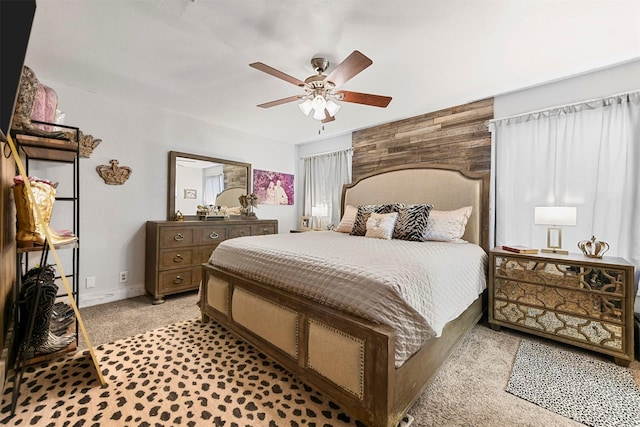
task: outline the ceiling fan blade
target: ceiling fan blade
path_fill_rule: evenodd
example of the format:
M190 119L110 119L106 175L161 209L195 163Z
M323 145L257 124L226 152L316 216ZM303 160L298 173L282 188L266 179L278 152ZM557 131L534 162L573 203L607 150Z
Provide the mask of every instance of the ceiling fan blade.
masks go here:
M361 104L379 107L384 108L388 106L392 99L392 97L356 92L346 91L339 91L335 93L342 96L341 101Z
M249 66L283 80L293 84L301 87L305 85L305 83L298 79L280 71L260 62L258 62L249 64Z
M330 116L329 112L325 107L325 119L324 119L320 122L324 123L328 123L331 122L335 120L335 116Z
M257 105L259 107L264 108L268 108L290 102L296 101L302 98L302 95L294 95L296 96L292 96L285 98L269 102Z
M355 50L343 61L326 77L324 81L332 82L336 88L341 86L362 71L372 64L372 60L356 50Z

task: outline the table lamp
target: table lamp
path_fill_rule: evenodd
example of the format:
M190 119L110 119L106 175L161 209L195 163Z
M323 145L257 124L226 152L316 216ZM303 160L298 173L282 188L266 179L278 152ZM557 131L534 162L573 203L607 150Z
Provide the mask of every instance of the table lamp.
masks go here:
M316 223L317 225L316 230L322 230L322 219L323 217L327 217L329 212L328 207L329 206L323 205L312 206L312 217L318 218Z
M576 221L577 211L576 207L535 207L534 216L534 221L536 225L550 225L547 230L547 248L540 250L546 253L566 254L570 253L566 250L562 250L562 229L557 226L567 225L576 226Z

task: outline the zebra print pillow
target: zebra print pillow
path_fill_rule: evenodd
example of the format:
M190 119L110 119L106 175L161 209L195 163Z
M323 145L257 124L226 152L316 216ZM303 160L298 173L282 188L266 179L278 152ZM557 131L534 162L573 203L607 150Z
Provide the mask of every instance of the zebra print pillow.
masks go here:
M394 239L413 241L426 241L425 236L428 224L429 214L433 206L424 204L416 204L412 205L408 205L400 209L398 217L395 226L393 236Z
M351 231L350 235L359 236L365 236L366 232L366 223L371 213L377 213L381 214L397 212L405 205L402 203L394 203L392 204L364 205L358 206L358 210L352 231Z

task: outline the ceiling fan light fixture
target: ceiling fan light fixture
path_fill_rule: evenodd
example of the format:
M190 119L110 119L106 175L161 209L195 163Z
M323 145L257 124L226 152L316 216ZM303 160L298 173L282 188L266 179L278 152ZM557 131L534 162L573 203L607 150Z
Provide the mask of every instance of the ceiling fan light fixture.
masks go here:
M320 95L316 95L313 99L312 101L313 107L316 111L320 110L320 111L324 112L325 107L326 109L327 102L324 97Z
M339 110L342 107L331 99L329 99L326 104L326 109L331 117L335 116Z
M313 108L313 104L312 103L309 99L305 99L303 103L298 104L298 106L303 114L308 117L310 113Z
M314 109L313 119L321 121L324 120L326 118L326 114L324 109Z
M305 93L301 95L296 95L257 105L262 108L268 108L300 100L298 106L303 114L317 120L327 123L335 120L335 116L342 107L336 101L386 108L392 98L385 96L341 90L342 85L371 65L374 62L356 49L345 59L328 75L324 74L329 65L329 61L324 58L312 58L311 65L318 74L309 77L303 81L280 71L260 62L250 63L251 67L304 89Z

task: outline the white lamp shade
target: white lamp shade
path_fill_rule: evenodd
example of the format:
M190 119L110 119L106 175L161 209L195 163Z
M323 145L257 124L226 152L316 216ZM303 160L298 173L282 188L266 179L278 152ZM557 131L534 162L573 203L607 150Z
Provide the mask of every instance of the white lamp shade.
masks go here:
M328 206L320 205L316 206L312 206L312 216L317 217L324 217L328 216Z
M563 225L574 226L576 225L577 211L577 207L535 207L534 216L534 220L535 224L544 225L554 225L558 226Z
M340 110L341 106L333 101L334 100L329 99L326 104L326 108L330 116L333 117Z
M308 99L305 99L305 101L299 104L298 105L298 106L304 115L308 116L313 107L313 106L312 102Z
M313 106L314 111L313 118L317 120L324 120L326 117L325 109L327 104L326 100L322 96L318 95L311 101Z
M326 114L324 109L320 110L321 109L314 109L314 111L313 118L320 121L325 119L326 118Z
M319 110L324 111L325 108L327 103L325 99L321 96L320 95L316 95L312 101L313 107L315 110Z

